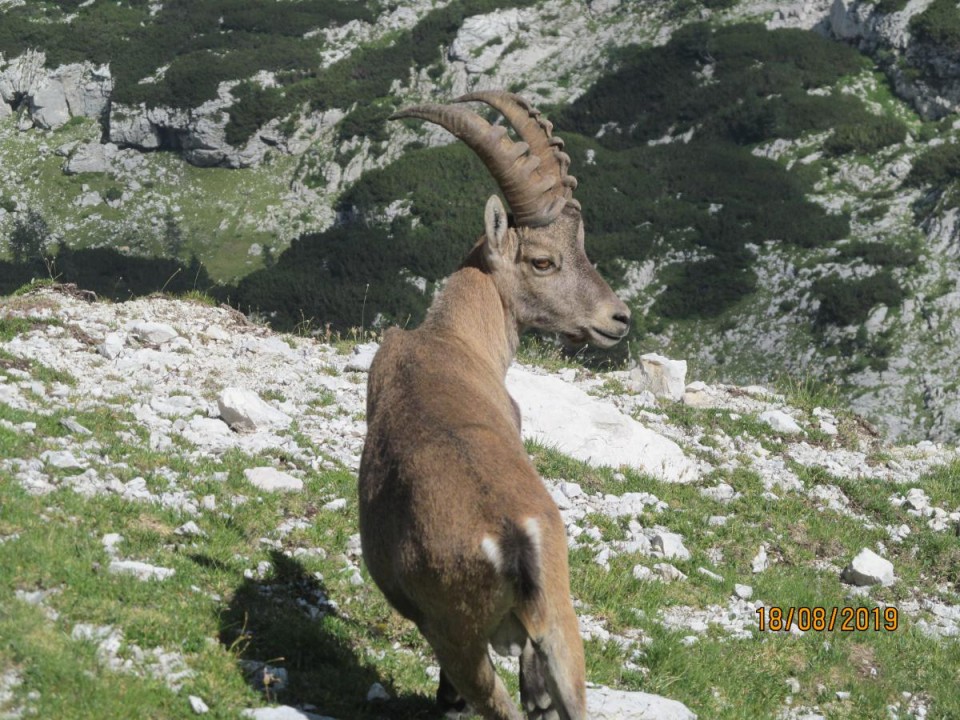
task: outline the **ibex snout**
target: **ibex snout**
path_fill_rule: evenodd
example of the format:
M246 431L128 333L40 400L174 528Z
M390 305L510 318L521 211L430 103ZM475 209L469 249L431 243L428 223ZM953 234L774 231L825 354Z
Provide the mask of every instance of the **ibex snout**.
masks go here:
M603 348L609 348L616 344L626 336L629 331L631 314L627 305L608 288L611 298L608 302L604 303L598 314L599 321L591 327L592 337L588 338L591 344Z

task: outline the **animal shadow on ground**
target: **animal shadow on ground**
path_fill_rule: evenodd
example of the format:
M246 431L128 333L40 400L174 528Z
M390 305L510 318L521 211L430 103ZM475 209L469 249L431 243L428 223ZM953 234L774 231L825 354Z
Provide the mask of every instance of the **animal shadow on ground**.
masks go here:
M220 619L219 641L234 652L247 682L265 695L265 701L306 708L311 712L343 720L439 718L434 699L421 695L397 695L390 683L379 676L376 669L358 658L353 646L358 633L370 629L355 627L353 622L339 613L323 582L310 573L296 560L276 550L271 555L272 573L263 579L245 579ZM385 702L366 702L367 693L374 682L382 683L393 698Z

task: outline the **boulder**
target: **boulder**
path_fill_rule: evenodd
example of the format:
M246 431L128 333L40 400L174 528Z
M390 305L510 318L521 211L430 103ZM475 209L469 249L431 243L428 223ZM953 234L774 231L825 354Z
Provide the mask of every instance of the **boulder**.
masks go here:
M520 367L511 367L506 379L508 389L522 411L523 436L595 466L628 466L668 482L691 482L697 478L697 468L676 443L644 427L640 423L619 411L612 403L591 396L558 378L536 374Z
M116 156L118 148L112 143L103 144L95 142L78 146L72 153L64 165L63 172L68 175L73 175L81 173L103 173L111 171L112 161Z

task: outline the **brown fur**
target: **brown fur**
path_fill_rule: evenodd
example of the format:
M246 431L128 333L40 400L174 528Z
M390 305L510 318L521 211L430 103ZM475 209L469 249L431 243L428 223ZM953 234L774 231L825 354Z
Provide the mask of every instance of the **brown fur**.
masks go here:
M442 669L440 698L452 703L451 686L486 719L518 720L522 717L492 667L487 648L490 641L521 650L521 697L529 718L547 717L554 710L560 719L585 720L585 675L582 643L570 597L566 533L558 510L530 462L521 438L518 412L503 382L523 328L538 327L562 333L570 339L609 346L625 333L630 314L585 258L579 209L571 208L547 228L507 228L504 206L494 197L486 204L486 233L434 302L425 321L417 330L387 330L369 373L367 411L368 431L360 469L360 526L364 557L371 575L392 605L417 625L436 652ZM539 273L530 263L547 256L556 269ZM500 554L499 568L482 546L490 538Z

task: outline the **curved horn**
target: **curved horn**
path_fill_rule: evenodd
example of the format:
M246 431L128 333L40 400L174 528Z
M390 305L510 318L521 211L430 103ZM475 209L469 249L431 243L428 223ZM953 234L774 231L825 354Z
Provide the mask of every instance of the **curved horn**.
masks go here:
M524 142L512 142L504 126L493 126L474 112L461 107L431 104L406 108L392 115L390 119L413 117L424 119L442 126L463 141L480 157L499 185L512 209L517 223L526 226L542 226L553 222L570 199L577 180L566 173L570 160L562 151L563 140L551 137L551 123L539 119L539 113L523 99L506 92L486 91L459 97L455 102L480 100L500 111L521 137Z

